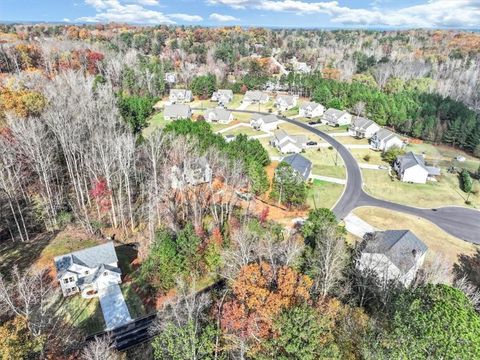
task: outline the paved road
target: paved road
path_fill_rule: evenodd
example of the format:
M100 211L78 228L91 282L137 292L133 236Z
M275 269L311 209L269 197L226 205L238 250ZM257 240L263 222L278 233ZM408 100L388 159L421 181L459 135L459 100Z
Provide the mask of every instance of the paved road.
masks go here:
M373 206L406 213L424 218L432 222L450 234L471 243L480 244L480 211L461 207L443 207L435 209L422 209L395 203L375 198L364 192L362 176L358 163L347 148L333 137L303 122L290 118L282 117L285 121L303 128L308 131L320 137L326 141L336 149L343 160L347 171L347 182L344 192L342 196L333 209L333 211L339 219L344 219L351 211L360 206ZM232 110L232 111L248 113L257 113L259 112L244 110Z

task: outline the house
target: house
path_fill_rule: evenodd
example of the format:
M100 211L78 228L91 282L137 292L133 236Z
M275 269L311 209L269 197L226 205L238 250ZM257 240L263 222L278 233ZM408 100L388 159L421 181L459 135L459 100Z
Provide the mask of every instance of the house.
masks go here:
M268 131L272 131L277 128L279 124L283 123L283 122L277 115L271 114L267 115L259 114L254 114L251 119L250 122L251 127L255 129L256 130L260 130L268 132Z
M401 181L406 182L425 184L428 179L440 175L440 169L432 166L426 166L423 156L415 154L412 152L408 152L406 155L398 156L394 164L394 169L397 173Z
M297 106L297 101L298 97L289 95L278 95L275 101L275 105L279 110L284 111L291 109Z
M409 230L388 230L367 234L360 247L361 253L356 265L362 271L374 273L385 284L389 281L398 281L405 286L409 286L415 278L417 272L424 262L428 248L414 233Z
M354 137L359 138L365 138L370 139L380 128L375 122L369 119L362 117L357 116L353 119L351 124L349 128L349 134Z
M336 127L344 125L348 125L351 123L352 119L352 115L347 112L348 111L343 111L332 108L330 108L324 113L322 118L322 122L326 123L331 126Z
M165 74L165 80L167 83L174 84L177 80L176 74L171 72Z
M205 120L208 122L216 122L222 124L227 124L233 121L234 117L232 112L227 110L223 108L213 108L211 109L207 109L205 113Z
M264 104L268 102L269 98L269 97L266 93L259 91L247 91L244 96L243 101L245 103L255 104L256 103Z
M226 142L229 143L233 141L234 141L236 136L232 134L228 134L223 136Z
M403 148L405 144L396 134L387 129L382 128L373 135L370 140L370 147L374 150L386 151L393 147Z
M170 91L169 100L171 104L180 103L191 102L193 99L192 93L190 90L182 89L171 89Z
M173 104L171 105L166 105L164 109L164 119L166 120L170 120L187 119L191 117L191 107L185 104Z
M306 74L306 73L310 73L312 70L311 66L304 62L299 62L296 57L294 57L291 59L291 63L293 71Z
M112 241L104 244L92 247L55 257L54 262L57 273L56 277L60 284L64 296L69 296L80 292L83 298L91 298L97 296L99 291L112 285L121 283L121 271L118 265L118 260L113 243Z
M172 181L172 186L174 189L178 189L182 188L187 185L197 186L198 185L211 182L212 181L213 173L211 168L206 157L199 157L199 158L188 160L184 160L181 166L174 166L172 169L171 179Z
M314 102L307 102L302 105L301 105L299 109L299 113L300 117L313 118L322 116L324 114L325 108L324 106L318 103Z
M291 166L299 176L301 176L305 181L309 178L311 173L312 165L311 161L307 159L303 156L299 154L294 154L286 157L282 159L282 162L285 162Z
M286 133L283 129L279 129L274 132L274 136L270 143L270 144L278 149L282 153L300 153L306 146L308 139L305 135L290 135Z
M211 101L214 101L219 103L223 105L225 105L229 103L233 100L233 91L228 89L219 89L219 90L213 93L212 96Z

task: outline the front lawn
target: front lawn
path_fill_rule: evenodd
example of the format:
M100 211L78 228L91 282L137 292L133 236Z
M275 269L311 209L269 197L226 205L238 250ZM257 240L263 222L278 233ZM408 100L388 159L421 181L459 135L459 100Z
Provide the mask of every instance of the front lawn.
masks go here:
M271 111L271 113L276 113L277 111L276 107L274 106L274 102L271 100L270 99L267 103L263 104L252 104L247 107L246 110L248 110L260 112L264 112L266 113Z
M249 136L254 136L267 134L261 131L258 131L254 129L249 126L240 126L233 129L223 132L222 131L222 135L235 135L243 134Z
M452 205L465 206L466 194L460 190L458 178L457 174L448 174L445 170L437 182L428 182L425 184L413 184L401 182L397 179L392 180L386 171L362 169L362 173L366 191L372 195L378 198L416 207L428 208ZM474 207L480 207L480 195L477 191L477 194L471 194L470 199ZM479 189L480 187L478 180L474 180L474 189Z
M358 162L367 164L388 166L389 164L382 159L382 153L378 151L376 151L369 149L350 149L351 153ZM369 158L368 161L366 160L366 156L370 157Z
M307 202L310 208L314 209L317 208L327 208L331 209L335 205L337 201L340 197L343 192L344 186L339 184L327 182L319 180L315 180L310 184L308 185Z
M319 148L317 149L308 149L302 154L312 162L312 174L333 177L341 179L346 179L346 170L342 158L337 153L335 149L323 148Z
M158 112L151 116L148 122L148 127L146 127L143 131L143 136L147 137L148 136L153 133L156 129L163 128L167 125L170 121L164 119L163 112Z
M57 313L62 314L65 321L74 327L78 329L85 335L90 335L104 330L105 326L105 323L102 312L99 299L97 298L86 299L82 298L80 294L78 294L65 298L60 292L60 296Z
M402 213L375 207L362 207L354 210L354 214L371 225L381 230L386 230L395 229L399 230L408 229L415 233L429 248L429 252L427 256L427 261L435 256L441 255L451 264L458 262L458 256L461 254L469 255L475 253L480 247L457 238L447 233L434 224L422 218Z

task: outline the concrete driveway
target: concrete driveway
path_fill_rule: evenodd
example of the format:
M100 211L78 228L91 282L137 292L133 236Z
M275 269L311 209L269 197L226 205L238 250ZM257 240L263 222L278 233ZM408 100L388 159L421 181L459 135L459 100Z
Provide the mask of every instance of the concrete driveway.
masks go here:
M101 307L106 325L106 330L110 330L119 326L124 325L132 320L124 298L119 285L115 284L102 289L100 289L98 293Z

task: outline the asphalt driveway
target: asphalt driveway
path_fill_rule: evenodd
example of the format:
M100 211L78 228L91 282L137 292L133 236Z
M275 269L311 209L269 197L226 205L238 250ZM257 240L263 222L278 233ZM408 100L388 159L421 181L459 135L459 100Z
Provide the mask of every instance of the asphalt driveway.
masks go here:
M101 307L103 314L106 326L106 330L110 330L123 325L132 321L131 317L124 298L119 285L115 284L104 288L100 289L98 293Z

